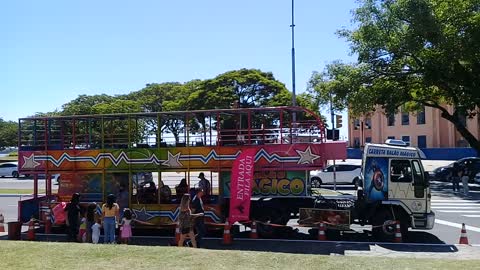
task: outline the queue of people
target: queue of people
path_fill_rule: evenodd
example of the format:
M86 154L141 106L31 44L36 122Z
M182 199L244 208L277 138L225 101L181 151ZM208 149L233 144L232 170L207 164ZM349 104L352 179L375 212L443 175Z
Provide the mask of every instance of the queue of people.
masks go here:
M68 241L92 243L96 244L99 243L101 230L103 227L104 233L103 243L112 244L117 242L116 235L116 228L120 229L119 234L121 243L128 244L132 235L132 226L135 222L146 225L155 225L150 223L134 219L132 211L128 207L128 192L123 184L117 196L113 194L109 194L101 208L101 213L99 213L97 204L93 202L87 205L85 212L80 203L80 193L73 193L70 201L65 208ZM176 195L181 198L179 222L182 229L182 240L189 236L194 247L202 247L206 229L204 219L204 197L211 195L211 184L203 172L198 175L198 187L194 189L190 189L185 178L175 187ZM166 187L160 179L159 184L159 188L164 190L165 195L171 196L171 191L167 192L165 188Z

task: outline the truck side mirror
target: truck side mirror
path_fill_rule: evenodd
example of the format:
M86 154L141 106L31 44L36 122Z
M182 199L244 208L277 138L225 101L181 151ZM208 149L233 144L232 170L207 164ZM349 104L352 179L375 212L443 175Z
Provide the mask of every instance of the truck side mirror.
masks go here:
M429 180L430 176L428 172L424 172L424 179L425 187L429 187Z

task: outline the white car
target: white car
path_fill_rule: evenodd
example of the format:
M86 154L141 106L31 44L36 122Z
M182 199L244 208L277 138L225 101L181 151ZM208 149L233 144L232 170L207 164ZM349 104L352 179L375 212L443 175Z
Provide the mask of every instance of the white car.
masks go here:
M0 176L3 177L8 176L6 177L11 177L18 178L19 176L18 168L18 164L15 162L7 162L3 163L0 163Z
M335 164L336 184L352 184L357 187L360 183L361 165L345 164ZM334 165L328 165L325 169L321 170L311 171L310 174L311 185L313 188L317 188L324 184L334 184Z
M479 184L480 184L480 172L476 174L474 178L474 183Z

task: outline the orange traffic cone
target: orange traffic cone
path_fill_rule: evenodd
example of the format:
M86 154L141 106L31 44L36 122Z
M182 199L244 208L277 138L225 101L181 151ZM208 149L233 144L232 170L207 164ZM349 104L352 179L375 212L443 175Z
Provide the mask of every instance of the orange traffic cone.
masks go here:
M181 234L180 229L180 227L178 223L177 223L175 231L175 245L177 245L180 239Z
M321 222L319 223L318 234L318 240L322 241L326 241L327 239L326 240L325 227L325 223Z
M465 223L462 223L461 235L459 240L459 244L464 244L468 245L469 244L467 235L466 230Z
M4 218L3 214L0 213L0 232L5 232L4 222Z
M400 222L398 221L396 221L395 234L394 241L392 242L397 243L402 243L402 235L400 226Z
M52 226L50 217L49 212L45 211L44 214L45 230L45 234L50 234L51 232L51 228Z
M253 220L250 234L250 238L253 239L258 239L257 228L256 221L254 221Z
M223 242L221 242L225 245L231 245L232 243L232 239L230 231L231 225L226 220L224 227Z
M34 218L32 217L29 222L28 225L28 227L27 240L34 241L35 239L35 231L34 222Z

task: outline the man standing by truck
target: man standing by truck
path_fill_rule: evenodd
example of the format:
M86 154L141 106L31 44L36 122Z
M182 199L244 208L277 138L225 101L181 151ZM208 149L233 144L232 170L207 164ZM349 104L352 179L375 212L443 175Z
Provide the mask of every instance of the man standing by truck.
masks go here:
M197 236L196 235L197 247L199 248L203 246L203 238L206 233L206 229L204 221L204 215L195 218L195 228ZM203 200L202 199L204 192L202 188L197 188L196 190L196 194L193 199L192 201L193 209L193 213L196 214L200 214L200 213L204 214Z

